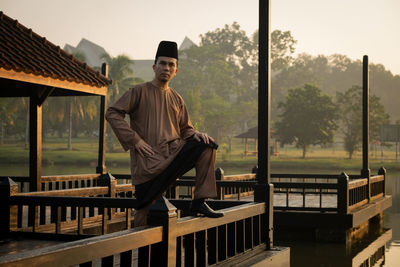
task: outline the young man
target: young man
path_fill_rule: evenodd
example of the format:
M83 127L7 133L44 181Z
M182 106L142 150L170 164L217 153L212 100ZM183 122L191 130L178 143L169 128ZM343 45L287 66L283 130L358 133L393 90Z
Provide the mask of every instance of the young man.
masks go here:
M168 41L161 41L158 47L153 68L155 74L154 79L150 82L133 86L118 100L107 109L106 118L124 149L130 150L132 182L135 186L135 195L138 202L135 215L135 226L145 225L149 206L166 190L169 185L193 167L196 167L196 186L190 210L193 214L201 214L208 217L220 217L224 215L214 211L203 201L207 198L212 198L216 196L215 169L215 156L217 146L212 138L205 133L195 132L182 97L169 86L169 82L178 72L178 58L177 43ZM124 119L126 113L130 116L130 127Z

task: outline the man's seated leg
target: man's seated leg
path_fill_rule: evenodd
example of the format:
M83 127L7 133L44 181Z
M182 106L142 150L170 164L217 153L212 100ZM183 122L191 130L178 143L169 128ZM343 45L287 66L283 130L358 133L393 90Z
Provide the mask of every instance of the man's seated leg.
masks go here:
M135 210L134 217L134 227L145 226L147 225L147 216L149 212L149 210L147 206L146 208L138 209L140 210Z
M202 153L196 162L195 166L196 170L196 183L193 200L190 207L190 212L194 214L194 215L201 214L205 216L215 218L223 216L223 213L216 212L205 203L205 198L214 198L217 196L216 187L215 170L216 150L208 147Z

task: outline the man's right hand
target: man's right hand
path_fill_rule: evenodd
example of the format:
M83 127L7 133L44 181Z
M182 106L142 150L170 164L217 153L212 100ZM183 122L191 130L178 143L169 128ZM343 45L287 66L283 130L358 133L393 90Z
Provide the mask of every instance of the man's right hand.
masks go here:
M138 153L143 157L150 156L150 155L154 155L154 151L153 151L152 147L143 140L140 140L139 142L135 144L135 148Z

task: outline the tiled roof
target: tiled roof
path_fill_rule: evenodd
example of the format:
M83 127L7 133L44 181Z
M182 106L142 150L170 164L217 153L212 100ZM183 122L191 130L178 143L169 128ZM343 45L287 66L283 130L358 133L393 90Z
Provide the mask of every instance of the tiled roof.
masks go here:
M43 77L47 77L58 80L72 82L85 85L99 87L104 87L112 82L100 73L79 60L75 57L65 52L64 50L50 42L19 23L18 21L10 18L0 11L0 68L16 71Z

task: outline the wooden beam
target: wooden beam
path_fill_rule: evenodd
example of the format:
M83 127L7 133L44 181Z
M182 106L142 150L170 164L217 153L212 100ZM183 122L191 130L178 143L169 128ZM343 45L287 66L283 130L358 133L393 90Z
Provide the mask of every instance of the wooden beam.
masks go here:
M47 98L51 95L55 88L53 87L42 87L42 89L40 93L39 94L38 101L38 105L41 106Z
M71 82L64 80L64 81L56 79L49 77L38 76L33 74L29 74L22 72L18 72L11 70L7 70L0 67L0 78L2 78L24 82L42 85L76 91L89 93L95 95L103 95L103 96L107 95L107 86L99 87L73 82Z
M42 106L39 105L39 98L37 94L33 94L30 96L29 115L29 124L30 134L29 138L30 140L29 147L30 145L29 157L29 161L30 165L29 170L30 182L29 191L40 191L41 168L42 166Z

